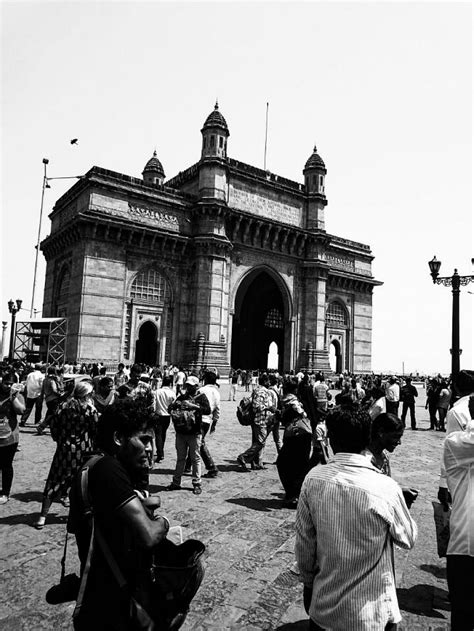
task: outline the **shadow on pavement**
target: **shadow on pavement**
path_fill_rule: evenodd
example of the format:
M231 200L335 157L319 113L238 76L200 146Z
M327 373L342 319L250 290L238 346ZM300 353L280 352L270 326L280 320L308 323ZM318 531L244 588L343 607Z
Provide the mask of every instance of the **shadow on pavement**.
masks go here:
M37 519L39 510L33 513L24 513L0 518L0 525L4 524L7 525L13 525L22 524L26 525L33 526ZM46 521L46 526L56 524L67 524L67 516L60 516L49 514Z
M281 500L271 499L247 498L234 498L225 500L228 502L249 508L254 510L261 511L269 512L272 510L280 510L284 507Z
M446 572L446 568L435 565L425 564L423 564L419 566L421 570L430 573L436 577L442 579L446 579L447 575Z
M438 609L449 611L450 607L448 599L448 592L427 584L419 584L407 589L397 589L398 602L400 609L407 612L432 618L440 618L445 619L445 616L435 609L434 606ZM436 599L436 606L434 602Z
M41 504L43 498L43 494L38 491L30 491L32 492L16 493L11 495L11 497L22 502L27 502L25 503L33 502Z
M158 485L150 484L148 489L151 494L159 492L170 492L172 491L168 491L168 484L162 485ZM194 489L191 487L187 487L183 486L179 491L191 491ZM174 492L178 491L178 489L177 488Z
M229 462L233 462L233 464L225 465L220 465L220 463L217 467L220 472L230 472L228 471L240 472L244 473L242 469L239 464L237 464L235 460L233 461L226 461Z
M275 631L308 631L309 623L308 619L303 620L291 623L287 623L280 626L276 627Z
M173 469L162 469L158 466L160 465L155 465L153 469L150 473L150 474L154 474L173 475L175 470Z

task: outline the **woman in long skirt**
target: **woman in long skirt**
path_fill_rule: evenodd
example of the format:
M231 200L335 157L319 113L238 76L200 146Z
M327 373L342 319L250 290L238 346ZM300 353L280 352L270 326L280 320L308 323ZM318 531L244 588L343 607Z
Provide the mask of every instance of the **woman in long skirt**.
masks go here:
M281 402L281 420L285 428L283 436L283 444L277 459L277 466L280 479L285 490L285 504L290 508L296 507L298 498L304 478L309 470L309 465L312 437L311 425L302 405L296 395L298 381L296 377L289 377L283 383L283 396Z
M61 405L51 424L51 432L53 439L57 442L57 446L43 493L43 501L40 515L34 527L41 529L45 526L46 517L53 501L58 499L66 506L70 505L68 495L76 474L84 463L93 453L97 422L97 412L91 401L92 385L89 381L80 381L75 386L72 397Z

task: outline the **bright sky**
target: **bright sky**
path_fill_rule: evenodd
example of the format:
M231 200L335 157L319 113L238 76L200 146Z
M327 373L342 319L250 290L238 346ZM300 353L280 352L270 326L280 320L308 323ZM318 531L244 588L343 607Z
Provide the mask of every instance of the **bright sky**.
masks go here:
M460 274L473 274L472 159L472 9L470 3L353 3L285 2L277 3L3 2L2 7L2 320L10 321L6 301L22 297L29 317L43 174L42 157L49 158L49 177L79 175L95 165L138 177L156 147L168 179L200 159L201 127L217 99L230 128L229 156L263 168L266 101L270 102L267 169L288 178L303 182L302 169L315 143L328 168L326 231L371 245L374 256L373 273L385 285L375 289L373 305L373 370L450 372L451 320L451 289L432 284L427 263L435 254L442 262L441 275L450 276L457 266ZM473 369L473 283L461 291L461 367ZM56 200L74 181L57 180L45 192L42 239L50 232L49 214ZM41 310L45 262L40 254L35 307ZM78 146L70 145L71 138L79 138Z

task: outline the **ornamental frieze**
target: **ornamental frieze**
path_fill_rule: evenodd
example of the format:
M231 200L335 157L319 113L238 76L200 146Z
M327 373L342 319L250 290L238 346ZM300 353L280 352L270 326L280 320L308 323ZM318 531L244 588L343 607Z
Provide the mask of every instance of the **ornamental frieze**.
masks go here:
M129 202L128 205L130 214L142 218L151 219L156 225L170 230L179 231L179 223L178 218L174 215L156 210L146 206L133 204Z

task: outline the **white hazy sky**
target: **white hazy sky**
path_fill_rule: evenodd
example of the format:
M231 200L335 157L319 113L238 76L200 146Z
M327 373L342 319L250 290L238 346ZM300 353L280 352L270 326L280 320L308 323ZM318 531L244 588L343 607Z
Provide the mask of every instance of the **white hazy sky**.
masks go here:
M298 182L315 142L328 168L326 229L331 233L371 245L374 256L373 273L384 285L374 290L373 369L435 372L450 371L451 321L451 290L431 283L427 262L435 255L442 261L441 275L474 273L472 194L472 8L470 3L320 2L204 3L120 2L2 2L2 320L9 321L7 300L19 298L30 308L43 172L42 157L49 158L49 177L79 175L95 165L138 177L155 148L169 178L194 163L200 155L202 125L217 99L230 128L229 156L262 168L266 101L270 103L267 169ZM461 367L473 369L473 283L461 292ZM74 182L57 180L45 193L42 238L50 232L49 215L56 199ZM42 307L45 261L40 254L35 308ZM69 144L77 136L79 146Z

